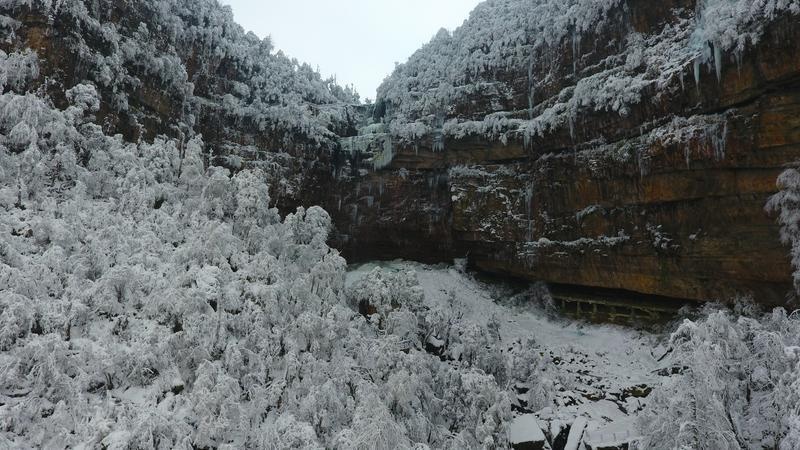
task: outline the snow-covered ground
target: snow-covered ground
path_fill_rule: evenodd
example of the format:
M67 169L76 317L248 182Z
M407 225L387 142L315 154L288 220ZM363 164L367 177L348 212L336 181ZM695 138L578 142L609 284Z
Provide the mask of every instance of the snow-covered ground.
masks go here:
M552 377L552 405L532 411L546 434L553 440L579 417L585 419L587 432L583 439L589 442L621 442L635 435L634 419L643 406L644 395L660 382L659 370L665 362L657 360L667 352L662 344L668 336L612 325L598 325L557 317L546 312L538 302L524 302L530 292L516 292L510 287L479 281L470 274L451 266L433 266L404 261L392 261L352 266L348 272L346 284L350 286L377 267L391 271L414 271L423 290L425 305L430 308L447 307L463 313L464 319L486 326L495 318L500 318L499 334L504 348L531 344L542 357L543 370ZM518 386L518 415L526 412L528 386Z
M358 285L362 279L373 280L379 267L383 273L414 274L424 295L422 308L429 310L424 315L437 317L436 311L445 309L457 321L445 333L439 330L432 334L427 343L443 346L442 361L455 366L474 364L487 372L500 374L498 385L516 396L507 425L510 444L546 437L542 448L566 449L615 447L627 443L632 448L680 449L800 448L800 420L796 413L800 398L800 315L779 308L767 313L748 301L738 301L733 308L709 304L661 330L646 331L611 325L597 325L566 319L553 312L547 290L533 285L529 290L480 281L457 267L423 265L400 261L351 266L345 279L348 286ZM489 340L468 340L467 333L451 334L465 323L473 323L489 331ZM458 345L480 347L484 353L476 359L465 358ZM486 361L505 361L507 371L496 371Z

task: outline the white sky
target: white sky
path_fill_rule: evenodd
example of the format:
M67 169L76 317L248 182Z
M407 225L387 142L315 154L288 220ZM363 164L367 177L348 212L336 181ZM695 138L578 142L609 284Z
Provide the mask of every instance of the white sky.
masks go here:
M395 62L405 62L414 51L431 39L440 28L454 29L461 25L480 0L220 0L221 3L231 5L236 21L246 29L262 37L271 35L275 46L288 55L318 68L324 76L336 75L340 85L354 84L363 99L374 99L377 87L393 70Z

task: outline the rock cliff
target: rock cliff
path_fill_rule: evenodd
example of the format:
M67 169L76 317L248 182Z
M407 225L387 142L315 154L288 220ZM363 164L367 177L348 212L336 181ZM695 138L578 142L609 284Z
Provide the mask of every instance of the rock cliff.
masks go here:
M434 260L467 255L478 269L560 284L614 289L691 300L727 299L748 294L765 303L783 303L792 289L788 249L780 243L778 225L763 209L781 172L800 157L800 62L798 5L791 2L718 2L629 0L624 2L542 2L490 1L480 5L463 27L452 34L443 31L389 78L379 90L375 116L395 142L392 161L360 181L343 206L353 217L341 214L335 222L345 226L349 254L370 256L416 256Z
M792 288L792 268L775 219L763 210L781 172L800 158L800 4L795 0L671 0L551 1L491 0L481 4L455 33L443 31L386 80L374 105L357 105L353 95L234 24L230 12L212 0L119 1L115 0L64 2L14 0L0 3L0 50L5 54L34 52L40 62L37 81L11 89L46 91L56 105L65 104L64 91L81 82L94 83L104 98L96 122L132 141L202 134L208 155L234 170L245 165L260 165L271 177L273 198L284 212L303 204L322 204L332 215L337 228L333 243L351 260L404 258L433 262L467 256L474 268L557 284L613 289L690 300L726 299L744 293L770 305L784 302Z
M95 84L103 99L94 121L110 134L119 133L128 141L151 141L161 136L186 140L202 134L208 158L235 171L245 164L259 166L270 176L273 197L283 211L294 210L299 204L314 204L320 177L330 178L331 158L341 136L353 132L356 98L353 91L321 78L309 65L303 64L274 49L269 39L260 39L234 22L230 9L222 7L216 0L80 0L76 1L12 0L0 2L0 51L4 54L32 55L38 62L38 76L26 84L7 87L20 92L33 91L50 99L59 108L67 107L66 91L79 83Z

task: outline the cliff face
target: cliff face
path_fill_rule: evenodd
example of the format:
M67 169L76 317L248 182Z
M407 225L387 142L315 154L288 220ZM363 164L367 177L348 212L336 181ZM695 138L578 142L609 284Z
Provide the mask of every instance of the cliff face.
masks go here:
M800 159L800 3L786 0L720 2L716 0L541 1L491 0L480 5L461 29L452 34L443 31L387 79L374 106L352 106L353 95L272 49L270 43L244 33L216 2L103 0L91 2L10 1L0 5L3 53L34 50L40 59L40 77L17 90L45 90L55 104L65 103L64 91L81 82L95 83L103 98L96 122L132 141L203 134L208 156L234 170L245 165L261 167L270 177L273 198L284 212L301 205L320 204L332 214L337 230L333 243L351 260L404 258L433 262L467 256L478 269L552 283L623 290L684 299L707 300L749 294L764 303L782 303L791 289L791 265L774 219L763 211L782 169Z
M30 52L38 62L38 76L26 85L12 87L19 92L34 91L63 109L68 105L65 92L79 83L95 84L102 100L94 121L108 134L120 133L127 141L151 141L161 136L185 141L202 134L207 158L234 171L246 165L261 167L272 182L272 196L282 211L294 210L300 204L314 204L320 177L330 178L331 158L341 136L352 132L356 98L352 91L320 77L311 67L288 58L273 48L271 42L246 32L233 21L231 11L214 0L104 0L57 2L46 0L11 0L0 3L0 51L9 54Z
M721 19L713 16L727 6L719 2L633 0L607 3L588 18L542 1L537 13L564 26L559 36L535 27L537 18L523 16L517 33L493 32L487 18L518 16L535 7L519 1L495 1L482 4L467 23L452 36L443 32L396 71L381 88L376 110L395 144L390 165L365 177L345 202L354 220L342 215L335 222L348 225L346 247L351 255L361 256L364 248L381 248L381 257L419 255L432 260L467 255L479 269L554 283L616 289L685 299L708 300L750 294L764 303L782 303L791 289L791 267L775 221L763 209L783 169L800 157L800 30L795 4L763 5L747 18L738 9Z

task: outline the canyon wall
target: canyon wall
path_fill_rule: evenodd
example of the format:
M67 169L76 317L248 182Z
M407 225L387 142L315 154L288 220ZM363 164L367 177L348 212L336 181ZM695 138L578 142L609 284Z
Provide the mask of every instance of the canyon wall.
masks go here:
M49 2L7 2L0 6L1 50L7 53L34 50L41 62L38 81L19 90L46 90L56 105L67 107L63 92L81 81L96 84L104 100L95 122L131 141L202 135L209 160L235 170L246 165L261 167L270 179L273 201L285 213L300 205L320 204L331 213L336 227L333 242L350 261L401 258L440 263L464 256L479 270L557 284L623 290L641 294L703 301L749 295L766 304L783 304L792 290L789 249L780 242L778 224L764 209L781 172L800 158L800 8L796 2L770 0L750 15L724 9L754 2L628 0L552 2L493 0L480 5L463 27L451 34L444 30L385 81L374 105L355 105L350 93L273 50L269 43L244 33L215 2L106 0L54 6ZM143 61L138 46L156 57Z
M478 269L559 284L626 290L637 293L703 301L747 295L767 304L785 303L792 290L788 248L780 243L778 224L763 208L776 189L777 176L800 157L800 27L794 10L785 10L740 33L754 33L735 45L711 39L697 44L698 24L708 12L691 0L661 1L633 0L612 5L585 31L576 20L562 37L541 44L532 32L513 45L529 55L493 68L479 58L502 50L478 49L480 68L463 78L437 67L439 82L427 80L425 70L439 54L447 65L448 49L463 47L471 34L486 31L480 13L453 35L443 33L391 77L379 92L376 114L395 142L392 163L362 178L348 194L336 223L343 227L343 247L349 255L362 258L398 256L436 261L464 255ZM503 15L502 2L488 2L484 16Z

